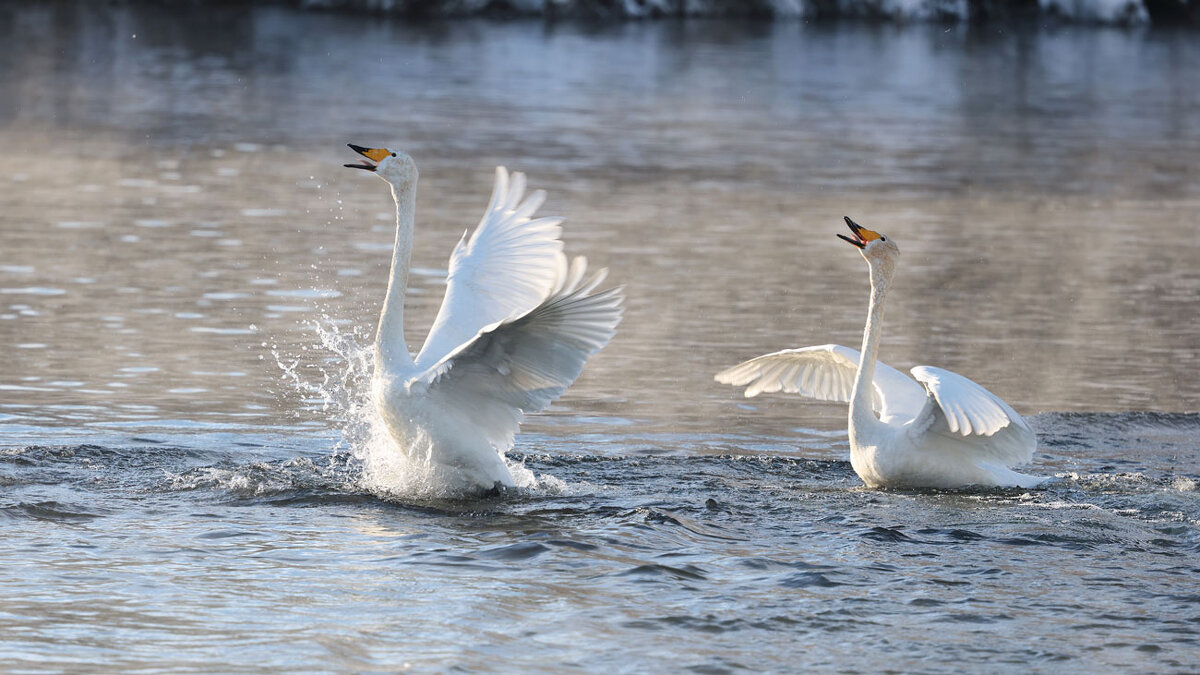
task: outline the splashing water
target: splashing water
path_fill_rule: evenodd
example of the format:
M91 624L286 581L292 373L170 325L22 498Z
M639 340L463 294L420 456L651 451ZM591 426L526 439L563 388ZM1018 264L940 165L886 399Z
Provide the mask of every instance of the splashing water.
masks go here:
M374 385L374 346L365 330L358 326L346 331L326 313L320 319L307 321L304 325L318 337L311 349L325 351L329 355L312 363L311 356L281 353L277 345L267 345L282 373L281 378L302 395L307 403L324 414L340 433L334 453L347 453L360 465L358 488L384 499L401 501L463 498L479 493L478 487L463 476L457 468L434 461L432 443L423 433L402 445L389 430L379 412ZM550 476L537 476L521 462L504 457L518 490L534 490L561 493L566 487L563 482ZM309 378L308 372L319 372L319 378Z

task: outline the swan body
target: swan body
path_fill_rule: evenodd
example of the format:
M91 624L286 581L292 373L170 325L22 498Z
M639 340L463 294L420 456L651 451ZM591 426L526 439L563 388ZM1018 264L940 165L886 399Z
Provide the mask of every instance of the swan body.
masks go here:
M390 184L397 209L397 231L390 278L376 336L373 399L384 425L405 454L466 488L514 487L516 483L504 459L525 413L544 409L578 377L586 361L610 341L621 318L623 297L620 287L596 292L607 270L588 275L584 257L567 260L560 237L562 218L533 218L546 195L539 190L525 198L525 175L497 168L492 198L478 227L462 236L450 258L446 295L422 349L413 357L404 340L403 305L412 247L418 173L414 161L405 152L349 146L377 164L362 162L345 166L371 171Z
M846 219L854 237L838 236L858 247L869 266L872 292L861 351L834 344L784 350L752 359L715 375L717 382L746 387L746 398L766 392L796 393L819 400L849 403L848 426L852 468L869 487L958 488L971 485L1034 487L1045 479L1015 472L1010 467L1031 461L1036 445L1036 436L1025 420L1004 401L970 379L947 370L925 365L911 369L912 377L875 360L880 340L883 306L899 254L898 247L884 236Z

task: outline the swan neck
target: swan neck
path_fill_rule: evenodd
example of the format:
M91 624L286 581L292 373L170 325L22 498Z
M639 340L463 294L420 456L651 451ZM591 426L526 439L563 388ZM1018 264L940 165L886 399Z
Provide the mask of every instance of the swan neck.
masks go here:
M882 270L872 264L870 271L872 293L869 304L867 321L865 326L858 370L852 390L850 412L850 426L852 435L856 427L862 429L883 424L875 415L873 405L874 388L873 383L878 350L881 334L884 300L891 281L891 272Z
M416 194L416 179L399 186L393 185L392 192L396 207L396 234L388 286L376 336L376 370L391 372L414 365L404 337L404 303L413 244Z

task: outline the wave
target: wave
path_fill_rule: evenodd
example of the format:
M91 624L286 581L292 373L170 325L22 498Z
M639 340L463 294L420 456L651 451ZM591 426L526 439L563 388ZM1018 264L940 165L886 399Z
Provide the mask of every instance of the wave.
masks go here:
M748 509L785 518L799 500L854 501L874 494L870 499L940 501L961 506L1031 506L1052 510L1100 510L1155 522L1195 524L1200 521L1199 478L1195 471L1196 439L1200 437L1200 413L1048 413L1031 418L1042 440L1035 472L1055 477L1039 490L864 491L848 462L835 451L836 459L784 455L743 453L697 454L682 446L676 454L641 454L634 446L625 454L608 453L621 442L606 443L605 454L591 454L587 445L570 440L554 453L542 450L555 444L542 437L519 445L507 460L522 480L519 489L482 493L455 489L454 483L386 444L374 444L360 436L357 422L342 437L331 436L302 448L290 442L250 436L184 447L168 445L37 445L0 449L0 482L8 496L0 505L7 515L59 517L102 515L79 505L78 492L102 499L194 494L201 500L235 504L264 503L280 506L361 503L458 512L537 502L550 513L578 504L590 511L637 496L642 506L653 506L660 497L686 495L703 513L735 513ZM647 511L643 516L657 527L677 528L697 536L724 536L675 513ZM50 502L73 504L62 510Z

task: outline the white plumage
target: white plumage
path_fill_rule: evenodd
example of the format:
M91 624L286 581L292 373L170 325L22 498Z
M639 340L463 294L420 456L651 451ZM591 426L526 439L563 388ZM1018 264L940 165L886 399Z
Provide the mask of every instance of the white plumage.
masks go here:
M447 291L440 309L416 361L417 367L430 367L472 338L485 327L528 311L546 298L549 290L564 277L567 267L561 238L563 218L530 218L545 200L545 193L539 189L523 200L526 181L523 173L510 174L502 167L497 167L492 197L484 214L474 231L465 232L450 256Z
M524 199L525 175L497 168L492 198L478 227L464 235L451 255L446 295L424 345L414 360L403 341L403 296L411 250L417 176L416 166L406 154L350 146L379 164L346 165L371 170L391 184L397 207L397 237L390 281L377 335L374 398L384 424L403 452L467 488L513 487L516 483L504 459L525 413L544 409L579 376L587 360L610 341L621 318L623 296L620 288L595 292L605 276L605 269L589 276L585 257L576 257L568 263L561 239L561 218L532 218L546 196L539 190Z
M752 359L715 375L718 382L746 387L747 398L766 392L797 393L817 400L850 403L849 424L852 467L869 486L929 487L952 488L970 485L1033 487L1044 479L1018 473L1008 468L1031 461L1037 437L1020 415L1001 399L966 377L930 365L912 368L913 379L876 359L884 299L900 249L882 235L861 227L847 219L855 238L842 237L859 247L870 266L873 293L864 334L863 352L833 344L779 351Z

